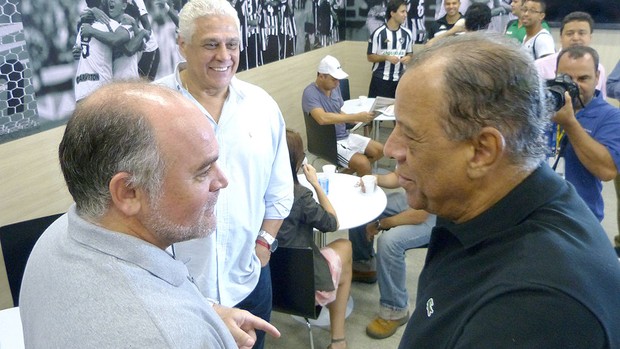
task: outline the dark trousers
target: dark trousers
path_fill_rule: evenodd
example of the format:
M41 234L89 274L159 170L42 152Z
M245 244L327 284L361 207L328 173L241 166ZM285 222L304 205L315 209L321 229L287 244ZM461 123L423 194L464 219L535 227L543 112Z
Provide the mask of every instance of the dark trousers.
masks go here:
M254 315L259 317L269 322L272 308L272 288L269 264L261 269L259 280L254 290L242 301L235 306L237 308L243 309L248 311ZM265 331L256 331L257 339L253 349L263 349L265 340Z
M391 98L395 98L395 94L397 85L398 85L398 81L388 81L372 76L368 94L368 96L373 98L379 96Z

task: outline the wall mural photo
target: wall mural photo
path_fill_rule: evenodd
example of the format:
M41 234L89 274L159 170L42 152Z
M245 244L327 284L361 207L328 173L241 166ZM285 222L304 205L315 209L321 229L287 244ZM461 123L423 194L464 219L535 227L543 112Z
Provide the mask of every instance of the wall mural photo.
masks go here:
M153 80L172 73L180 58L176 44L176 31L179 12L186 0L0 0L0 143L64 124L76 105L76 101L110 79L138 77ZM250 69L344 40L367 41L371 33L385 21L386 0L229 0L238 13L241 25L242 42L239 71ZM413 33L417 43L424 43L425 22L433 20L443 7L441 0L410 0L407 4L408 19L406 25ZM508 0L491 0L489 7L498 2L508 3ZM598 7L602 0L592 0ZM509 18L507 14L498 18L505 20Z

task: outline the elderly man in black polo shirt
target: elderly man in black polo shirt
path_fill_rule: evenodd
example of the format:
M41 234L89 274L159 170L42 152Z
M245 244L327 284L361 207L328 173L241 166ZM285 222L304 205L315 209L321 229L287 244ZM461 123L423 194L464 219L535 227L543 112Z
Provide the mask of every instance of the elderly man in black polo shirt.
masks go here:
M620 296L620 264L602 227L571 185L554 173L544 161L546 151L543 131L549 120L544 91L531 58L507 39L487 34L469 33L464 35L443 39L414 56L397 89L395 108L397 124L385 147L385 154L396 159L399 182L406 189L409 206L436 214L439 218L431 236L425 265L419 279L416 307L404 333L399 348L504 348L508 347L551 348L620 348Z

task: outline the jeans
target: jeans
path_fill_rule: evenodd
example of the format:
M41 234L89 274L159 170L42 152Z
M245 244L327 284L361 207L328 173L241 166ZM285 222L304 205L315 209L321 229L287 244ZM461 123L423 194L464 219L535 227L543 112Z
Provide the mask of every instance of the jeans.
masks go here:
M258 283L253 291L242 301L235 306L237 308L243 309L248 311L254 315L260 317L269 323L272 307L272 291L270 270L269 263L266 266L261 268L261 272ZM253 349L261 349L264 347L265 337L265 332L260 330L256 331L257 338Z
M380 234L378 238L376 258L378 283L380 294L380 302L382 310L380 316L389 319L393 316L384 313L406 314L408 305L408 295L406 287L406 274L405 251L411 249L425 245L429 242L431 231L435 224L436 215L429 215L424 223L416 225L406 225L395 227ZM373 243L366 240L365 226L349 229L349 237L352 243L354 261L370 260L374 256ZM405 193L401 192L393 192L388 194L388 202L386 208L379 218L389 217L397 214L409 208Z

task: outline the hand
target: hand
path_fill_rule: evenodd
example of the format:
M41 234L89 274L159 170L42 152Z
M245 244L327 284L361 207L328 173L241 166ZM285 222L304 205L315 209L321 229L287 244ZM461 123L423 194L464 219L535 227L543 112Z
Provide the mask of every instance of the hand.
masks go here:
M400 63L404 65L408 64L412 57L410 56L412 55L407 55L403 56L400 60Z
M379 232L374 221L366 225L366 237L369 242L373 240L375 235L377 235Z
M76 44L72 48L72 55L74 59L74 60L79 61L81 54L81 46Z
M110 19L101 9L94 7L92 8L90 8L96 20L97 21L107 26L110 24Z
M317 174L316 175L316 170L312 165L308 164L303 164L302 167L305 176L309 183L314 186L319 186Z
M359 121L366 123L368 123L375 119L375 114L370 112L361 112L357 114L359 118Z
M90 24L86 23L85 23L81 25L81 36L86 38L91 37L94 30Z
M399 63L400 59L398 56L386 56L386 60L392 64L395 64Z
M265 247L259 244L256 244L255 249L256 254L259 259L261 263L261 267L265 267L269 261L270 259L271 251Z
M555 115L551 118L553 122L555 122L564 127L571 123L576 121L576 119L572 103L572 98L567 90L565 93L565 104L561 109L557 111Z
M276 338L280 338L280 332L274 326L262 319L253 315L247 311L235 308L230 308L215 304L213 307L214 309L223 321L235 340L236 343L239 348L252 348L256 340L256 330L262 330Z

